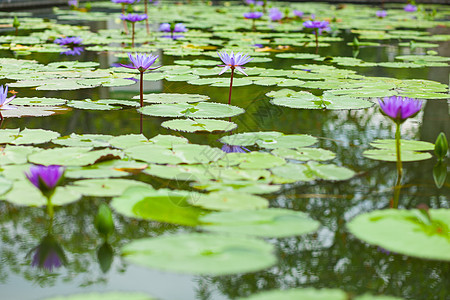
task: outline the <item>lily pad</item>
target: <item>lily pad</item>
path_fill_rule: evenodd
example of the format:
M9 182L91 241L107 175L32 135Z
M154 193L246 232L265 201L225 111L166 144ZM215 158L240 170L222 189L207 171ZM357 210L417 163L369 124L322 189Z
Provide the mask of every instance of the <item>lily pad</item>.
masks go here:
M360 239L370 244L378 246L393 252L421 258L439 260L450 261L450 209L429 209L430 220L419 210L398 210L390 209L388 210L379 210L359 215L349 222L347 226L350 232Z
M0 144L5 143L16 145L36 144L40 144L45 143L60 136L60 134L56 132L47 130L39 129L30 129L26 128L19 132L19 129L6 129L0 130Z
M106 293L87 293L77 294L65 296L58 296L49 298L45 298L45 300L121 300L125 299L130 300L155 300L157 299L144 293L124 292L108 292Z
M209 96L196 94L182 94L172 93L174 94L168 93L155 93L153 94L144 94L143 97L144 102L149 103L163 103L167 104L172 103L192 103L206 101L210 99ZM134 99L140 99L140 95L132 97Z
M190 104L186 103L164 104L157 104L143 107L143 108L137 110L145 115L155 116L162 117L176 117L199 118L219 118L232 117L243 113L245 111L243 109L235 106L225 104L208 102L201 102Z
M200 228L209 231L248 235L263 237L275 237L279 238L300 235L316 231L320 225L317 221L310 219L305 213L279 208L268 208L270 209L250 210L245 210L233 212L218 212L209 214L200 218L200 221L205 224Z
M79 180L74 182L70 189L80 193L86 196L103 197L111 197L118 196L122 195L127 188L136 186L145 187L151 190L152 186L140 181L133 180L129 179L105 178L106 179L93 179Z
M310 300L345 300L349 298L346 293L340 290L336 289L322 289L306 288L304 289L296 289L278 290L266 291L258 293L249 297L239 298L239 300L291 300L295 299Z
M184 273L203 275L225 275L258 271L270 267L276 263L276 258L273 254L274 249L272 245L260 240L246 237L236 237L212 234L205 234L192 233L183 235L165 236L136 240L127 245L122 248L122 254L127 260L136 264L161 270Z
M235 123L221 120L199 119L188 119L186 120L173 120L162 122L161 126L165 128L177 131L192 132L207 132L212 133L225 132L234 130L237 126Z
M400 142L400 149L402 150L415 151L430 151L434 150L434 144L428 142L411 140L405 140L401 139ZM379 149L396 149L396 140L394 139L385 139L381 140L375 140L369 144L372 146Z
M266 208L269 203L265 198L255 195L238 192L214 192L207 194L203 194L199 197L191 198L188 201L190 204L211 210L228 211L233 211L253 209L257 209Z
M397 162L397 157L395 148L391 149L373 149L367 150L363 152L363 156L370 159L377 160L393 162ZM430 158L433 156L429 153L410 151L401 149L400 158L401 156L401 161L405 162L425 160Z
M92 149L88 147L66 147L62 148L48 149L29 155L28 160L33 163L43 165L51 165L74 166L82 166L91 165L97 162L111 159L122 158L124 153L118 150L109 149L89 151Z

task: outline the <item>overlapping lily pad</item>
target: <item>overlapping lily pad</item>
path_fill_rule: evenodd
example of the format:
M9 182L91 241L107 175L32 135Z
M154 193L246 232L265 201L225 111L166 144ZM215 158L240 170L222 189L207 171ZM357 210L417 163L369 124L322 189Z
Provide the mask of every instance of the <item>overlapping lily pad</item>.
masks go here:
M406 162L413 161L417 161L424 160L428 159L432 157L430 153L417 151L428 151L434 149L434 145L431 143L420 141L405 140L401 140L400 151L401 149L400 156L401 160ZM376 160L389 161L397 161L397 156L396 151L395 140L391 139L385 140L376 140L371 143L372 146L379 149L372 149L364 151L363 154L365 157Z
M355 218L347 225L350 232L360 239L370 244L379 246L393 252L421 258L439 260L450 261L450 209L431 209L428 211L430 218L427 217L426 213L415 209L413 210L379 210L359 215Z
M156 269L175 272L203 275L224 275L248 272L253 272L267 268L275 264L276 258L273 254L274 249L272 245L258 239L212 234L204 234L193 233L187 234L144 239L134 241L122 248L122 254L127 260L136 264Z
M243 113L245 111L243 109L235 106L225 104L208 102L200 102L191 104L185 103L163 104L157 104L144 107L138 110L143 114L152 116L165 117L176 117L199 118L219 118L232 117Z
M212 133L225 132L233 130L238 126L235 123L227 121L220 120L216 120L204 119L197 118L195 119L177 120L173 120L162 122L161 126L171 130L189 132L207 132Z
M193 94L161 93L156 93L152 94L144 94L143 100L147 103L163 103L167 104L172 103L192 103L205 101L209 100L209 97L205 95ZM134 99L139 99L140 97L139 95L132 98Z

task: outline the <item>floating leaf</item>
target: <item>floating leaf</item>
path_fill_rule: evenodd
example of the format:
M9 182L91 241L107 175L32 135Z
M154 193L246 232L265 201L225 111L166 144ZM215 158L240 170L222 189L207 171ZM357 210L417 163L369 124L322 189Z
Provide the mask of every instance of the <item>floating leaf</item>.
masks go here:
M109 135L95 134L82 134L80 135L73 133L69 136L65 136L57 138L52 140L53 143L64 146L79 147L109 147L108 141L114 136Z
M69 100L57 98L45 98L41 97L25 98L27 97L17 98L18 97L14 98L14 105L25 106L56 106L63 105Z
M243 298L239 298L239 300L290 300L294 299L311 300L345 300L349 298L346 293L340 290L336 289L323 289L305 288L303 289L296 289L278 290L266 291L258 293L249 297Z
M47 130L39 129L30 129L26 128L19 132L20 129L6 129L0 130L0 143L7 143L16 145L37 144L45 143L51 140L60 136L60 134L56 132Z
M235 237L222 235L190 233L181 235L169 236L165 236L136 240L127 245L122 248L122 254L127 260L142 266L168 271L204 275L224 275L258 271L269 267L276 263L276 257L271 253L275 250L272 245L260 240L246 237Z
M174 120L166 121L161 124L162 127L178 131L193 132L208 132L212 133L223 132L234 130L237 126L235 123L226 121L219 120L199 119L189 119L185 120Z
M62 148L48 149L29 155L28 160L34 164L49 165L76 166L82 166L91 165L99 161L119 158L119 159L123 157L123 153L118 150L109 149L90 151L92 149L88 147L66 147Z
M400 149L402 150L415 151L430 151L434 150L434 144L427 142L422 141L406 140L401 139L400 142ZM385 139L381 140L374 140L374 141L370 143L370 145L376 148L383 149L388 149L395 150L396 148L396 140L394 139Z
M125 299L130 300L155 300L157 299L145 294L141 293L127 292L109 292L105 293L87 293L77 294L65 296L58 296L49 298L45 298L45 300L121 300Z
M3 177L0 177L0 195L2 195L9 191L13 185L13 182Z
M395 147L394 149L373 149L367 150L363 152L363 156L370 159L385 161L396 162L397 158ZM407 162L425 160L430 158L433 156L429 153L425 153L405 150L401 149L400 157L401 155L401 161Z
M111 197L118 196L122 195L125 190L130 187L145 187L151 189L152 187L146 183L134 180L128 179L107 178L105 179L92 179L80 180L73 182L73 186L70 186L71 190L76 191L86 196L103 197Z
M259 194L264 194L276 192L282 187L279 185L272 185L268 183L255 181L235 180L221 181L223 182L213 181L197 182L191 185L197 189L211 191L238 191L242 193Z
M298 148L296 149L280 148L272 151L271 154L282 157L286 159L291 159L301 161L307 161L311 160L318 161L324 161L334 159L336 155L331 151L319 148Z
M312 232L317 230L319 226L319 222L309 219L306 214L287 209L275 208L268 209L252 210L245 210L234 212L220 212L212 213L200 218L201 223L207 223L200 228L209 231L259 236L260 237L277 237L277 238L301 235Z
M164 93L156 93L152 94L144 94L143 97L144 102L151 103L190 103L206 101L210 99L208 96L196 94L180 94L172 93L174 94ZM140 95L132 97L134 99L140 99Z
M276 167L271 169L274 175L295 181L309 181L317 179L330 180L348 180L356 174L353 171L347 168L334 165L335 164L322 164L315 162L311 161L305 164L299 164L289 163L285 165Z
M186 103L166 104L157 104L143 107L143 108L137 110L141 113L147 115L163 117L177 117L200 118L222 118L235 116L243 113L245 111L243 109L235 106L224 104L219 103L203 102L191 104Z
M188 202L192 205L201 207L207 209L211 210L228 211L238 211L242 210L255 209L266 208L269 204L267 200L259 196L237 192L213 192L208 194L201 194L201 196L193 198L189 198Z
M350 232L360 239L370 244L378 246L393 252L421 258L450 261L450 209L430 209L428 212L432 221L424 221L421 217L422 213L418 210L398 210L390 209L388 210L379 210L359 215L349 222L347 226Z

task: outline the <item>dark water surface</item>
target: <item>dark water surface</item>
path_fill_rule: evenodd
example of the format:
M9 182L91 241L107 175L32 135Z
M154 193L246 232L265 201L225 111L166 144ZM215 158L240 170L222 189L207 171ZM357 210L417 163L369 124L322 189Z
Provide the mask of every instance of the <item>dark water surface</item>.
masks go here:
M261 290L299 287L338 288L356 295L367 293L396 296L408 299L450 299L450 263L423 260L388 252L361 242L347 231L345 224L358 214L388 207L392 198L396 175L395 163L370 160L363 157L362 153L374 139L394 138L394 124L379 113L377 106L365 110L342 111L298 110L271 105L265 93L279 88L252 85L233 88L233 104L245 109L246 113L232 119L238 126L237 132L254 131L278 131L288 134L310 134L320 138L318 146L335 152L337 156L333 162L356 171L358 175L345 182L313 182L285 184L279 192L266 195L272 207L281 207L306 212L323 226L315 233L299 237L267 240L276 246L279 263L275 267L256 273L226 276L194 276L151 270L124 262L120 256L120 247L135 239L178 232L194 232L193 228L132 219L114 214L116 230L110 242L115 255L111 269L105 275L101 270L96 253L102 242L92 224L100 203L108 198L86 197L75 203L56 208L53 230L67 257L68 264L50 275L32 267L30 252L46 234L46 214L43 208L19 207L0 200L0 299L40 299L54 295L98 291L133 291L146 292L161 299L231 299L252 294ZM93 133L117 135L139 133L139 115L134 108L115 111L91 111L74 109L63 114L36 118L10 118L5 121L2 128L40 128L58 131L61 135ZM400 199L400 208L414 208L421 202L433 208L449 208L449 181L440 189L436 188L431 172L436 162L434 157L428 160L404 164L404 176ZM429 100L417 117L402 125L402 138L434 142L439 132L444 131L450 138L450 118L447 100ZM23 97L43 96L70 99L130 99L139 93L136 85L111 88L97 88L72 91L38 91L28 88L14 88ZM405 79L427 79L449 84L449 68L399 69L372 67L368 68L355 68L360 74ZM196 93L211 96L211 101L227 103L228 89L205 86L193 86L183 82L145 82L145 93ZM37 60L42 63L63 60L98 61L103 69L117 61L113 56L88 51L77 57L63 57L58 54L33 54L22 58ZM395 41L388 46L362 48L358 58L375 62L392 61L395 56L407 53L411 49L397 47ZM159 124L168 119L144 116L143 133L149 138L159 134L181 134L162 128ZM344 42L333 42L331 48L321 48L318 54L334 56L352 56L352 49L344 44L353 38L347 31ZM218 140L222 135L180 133L192 142L220 147ZM288 69L292 65L312 62L277 58L272 55L273 62L259 65L267 68ZM155 188L176 187L181 184L147 176L135 175L137 179L151 183ZM439 48L434 48L442 56L450 56L450 42L441 42ZM159 52L163 65L172 64L174 59ZM106 22L85 23L98 29L110 27ZM12 57L11 51L0 51L0 57ZM314 48L300 48L296 51L314 53ZM421 53L424 49L415 49L412 53Z

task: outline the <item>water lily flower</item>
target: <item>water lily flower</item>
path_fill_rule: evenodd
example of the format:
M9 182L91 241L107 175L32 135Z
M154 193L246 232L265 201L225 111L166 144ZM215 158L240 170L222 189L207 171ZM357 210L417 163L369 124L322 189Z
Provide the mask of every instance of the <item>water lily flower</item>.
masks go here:
M1 110L7 110L16 109L17 107L8 104L15 98L15 95L9 98L7 98L8 88L9 87L5 85L5 89L2 84L0 87L0 121L3 121L3 117L1 113Z
M32 249L29 253L33 253L32 262L32 266L47 270L47 271L52 272L54 269L59 268L67 263L63 248L59 244L54 237L50 234L49 234L43 238L38 246Z
M282 19L283 17L283 13L279 10L276 8L271 8L269 11L269 18L273 21L278 21Z
M262 17L263 15L263 13L261 12L246 12L248 13L244 13L243 15L245 19L258 19Z
M172 34L169 36L162 36L174 39L176 39L184 36L181 35L174 35L174 33L179 32L187 32L188 30L183 23L170 23L172 24L166 23L162 23L159 28L159 31L164 32L169 32Z
M330 30L329 23L328 21L320 21L308 20L303 23L303 25L305 28L314 29L315 38L316 46L316 55L318 52L318 35L322 33L322 31L326 31Z
M248 54L244 54L240 52L236 53L235 55L233 51L229 54L224 51L222 52L218 52L218 54L220 58L225 64L226 65L220 65L218 66L224 67L218 75L222 74L230 68L233 72L235 68L237 70L246 76L248 76L243 70L244 67L240 67L254 59L250 57L249 58Z
M158 57L158 55L153 56L155 55L136 54L135 52L135 57L133 57L131 53L127 53L129 58L132 63L132 65L128 65L120 64L122 66L127 68L134 69L138 70L140 73L140 106L143 107L143 75L145 71L150 70L154 70L160 67L162 66L159 66L151 68L150 68L154 63Z
M232 145L226 144L224 144L221 149L223 152L228 153L243 153L250 152L250 150L245 147L241 146Z
M68 0L68 5L72 7L77 7L79 3L78 4L78 0Z
M294 8L293 13L296 17L301 18L304 14L304 12L297 10L296 11Z
M407 119L417 114L420 110L422 106L422 101L410 98L397 96L393 96L387 97L378 100L382 113L391 118L394 122L398 122L402 123Z
M53 194L58 183L62 180L65 169L64 167L57 165L44 166L40 165L36 165L31 167L28 173L26 172L25 174L29 181L41 191L43 195L50 199Z
M376 12L376 16L379 18L385 18L387 15L387 11L385 10L380 10Z
M416 12L417 10L417 6L411 4L407 4L404 8L404 11L407 12Z
M248 54L244 54L240 52L236 53L235 55L233 51L229 54L224 51L222 52L218 52L218 55L225 65L220 65L218 66L224 67L220 72L218 75L222 74L229 69L231 69L230 87L229 92L229 97L228 104L231 104L231 99L232 87L234 71L235 69L246 76L248 76L243 70L243 65L254 59L250 57L249 58Z
M128 4L132 4L136 2L138 2L141 0L110 0L114 3Z
M396 124L396 135L395 133L396 149L397 172L398 176L396 186L400 186L402 175L401 147L401 130L400 132L401 125L405 120L416 115L420 110L422 106L422 101L410 98L397 96L390 96L379 100L380 109L382 113L392 119Z
M145 14L129 14L127 15L121 14L120 18L125 22L130 22L132 25L132 47L134 48L135 27L135 23L138 22L142 21L147 19L149 17Z

